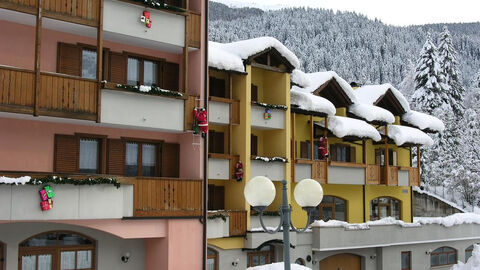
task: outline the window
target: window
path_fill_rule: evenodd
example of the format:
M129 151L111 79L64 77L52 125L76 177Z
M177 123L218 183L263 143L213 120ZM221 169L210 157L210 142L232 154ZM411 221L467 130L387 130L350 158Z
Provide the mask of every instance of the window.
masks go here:
M356 161L356 148L350 146L346 144L331 144L330 147L331 160L334 161L346 162L350 162L355 163Z
M340 198L332 196L324 196L321 203L318 207L314 212L313 216L314 220L324 220L322 221L335 220L346 221L346 201Z
M300 158L305 159L309 159L311 158L310 151L310 141L304 141L300 142Z
M450 265L455 264L457 261L457 252L455 249L448 247L440 247L432 252L430 256L431 256L431 267L437 266Z
M99 153L99 140L97 139L84 138L80 138L79 159L79 173L89 173L94 174L98 173L99 157L98 159Z
M92 45L71 44L63 43L58 43L57 66L57 72L60 73L95 80L97 77L97 56L96 47ZM104 53L108 50L105 48Z
M215 153L224 154L225 152L225 137L223 132L213 131L215 130L209 130L209 153Z
M92 50L84 49L82 51L82 77L85 78L92 79L96 79L96 75L97 61L97 55L96 51Z
M465 264L468 260L472 255L474 247L474 245L470 245L470 246L466 248L465 253ZM0 255L1 257L1 253Z
M255 156L258 155L258 137L256 135L252 134L251 135L251 155Z
M401 207L400 201L393 198L387 197L379 197L372 200L370 204L371 204L370 213L370 220L376 220L381 219L387 217L393 217L400 220L401 214L400 206Z
M137 60L139 59L129 57L128 59L127 66L127 84L130 85L139 85L140 83L140 60Z
M148 86L157 85L158 85L158 66L157 62L145 60L144 63L144 82L143 84Z
M87 237L77 233L65 231L49 232L35 236L24 241L19 246L19 253L21 268L23 270L34 270L53 269L51 270L67 269L71 270L78 269L87 269L91 270L95 269L95 241Z
M225 201L225 186L208 185L208 210L221 210L225 209L224 203Z
M411 268L411 252L409 251L403 251L405 252L401 252L401 269L404 270L410 270Z
M375 161L376 165L379 165L384 166L385 164L385 149L375 149ZM389 165L392 166L397 166L397 153L395 150L389 149Z
M159 65L158 61L155 61L132 57L128 57L127 64L127 85L138 85L155 86L159 86L158 75L159 71L158 66Z
M214 76L210 76L209 79L209 90L210 96L212 96L224 98L229 98L229 93L227 93L226 88L227 90L226 84L226 80L213 77Z
M273 247L270 245L264 245L259 251L253 252L249 252L248 255L248 261L247 266L250 267L258 266L272 263L273 261Z
M218 256L218 252L211 248L207 248L207 270L219 270L218 261L219 260Z
M159 176L159 166L157 158L159 151L160 145L155 143L135 142L127 142L125 145L125 176L147 176L151 177L155 176Z

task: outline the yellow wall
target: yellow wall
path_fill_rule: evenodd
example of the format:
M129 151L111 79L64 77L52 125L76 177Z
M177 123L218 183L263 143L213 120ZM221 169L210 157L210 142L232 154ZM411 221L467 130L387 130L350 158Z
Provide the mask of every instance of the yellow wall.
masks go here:
M336 108L336 116L342 116L346 117L346 108L344 107L339 107L341 108Z
M411 191L410 187L387 186L375 185L365 185L365 207L367 220L369 220L370 214L370 201L375 198L380 197L392 197L396 199L401 201L401 219L406 222L412 222L411 209Z
M217 247L225 250L232 249L239 249L244 248L244 243L245 241L243 237L232 237L228 238L222 238L208 239L207 244L208 242L208 245Z

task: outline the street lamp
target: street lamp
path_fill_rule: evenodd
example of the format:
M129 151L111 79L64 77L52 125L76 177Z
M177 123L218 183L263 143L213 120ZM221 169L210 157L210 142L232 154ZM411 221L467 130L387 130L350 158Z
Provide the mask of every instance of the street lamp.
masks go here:
M320 184L316 181L312 179L302 179L296 186L294 192L294 196L297 203L301 206L303 210L307 212L308 219L305 228L301 229L297 229L291 222L291 207L288 203L287 190L287 184L286 180L282 180L282 204L279 211L280 217L280 222L276 229L270 230L264 225L263 218L263 214L265 210L273 201L275 197L276 191L275 187L271 180L263 176L256 176L247 183L244 190L244 195L246 200L259 214L260 223L264 231L271 234L277 233L283 227L283 244L284 270L291 270L290 257L290 242L289 235L290 227L297 232L305 232L311 220L311 215L313 211L320 203L323 197L323 190Z

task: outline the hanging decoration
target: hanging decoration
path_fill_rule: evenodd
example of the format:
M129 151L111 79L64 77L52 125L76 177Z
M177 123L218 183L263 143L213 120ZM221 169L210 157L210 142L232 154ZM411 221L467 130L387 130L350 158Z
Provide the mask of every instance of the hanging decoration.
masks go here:
M271 109L267 108L265 108L264 119L266 120L270 120L272 118Z
M328 149L327 144L328 146L328 141L327 137L321 136L319 140L319 144L318 149L320 157L321 160L326 159L327 159L329 155L328 153Z
M145 25L147 28L151 28L152 26L152 21L150 16L151 16L149 11L143 11L143 15L140 17L140 21L145 24Z
M243 180L244 173L243 168L243 163L240 161L238 161L235 165L235 176L234 174L236 181L238 181L239 182Z
M153 95L162 96L166 96L181 97L184 95L181 93L176 91L163 89L159 87L155 86L145 86L143 85L137 86L121 84L116 84L116 88L118 88L138 93ZM106 83L106 81L103 86L101 87L105 87Z
M205 138L208 131L207 112L204 108L195 108L194 111L194 116L195 120L194 127L194 133L197 134L201 133L202 137Z
M154 0L134 0L132 1L138 2L156 9L162 9L171 11L176 12L180 12L182 13L187 11L185 9L164 3L164 1Z
M285 110L285 112L288 108L288 106L284 105L270 104L259 102L253 101L252 104L266 108L270 109L274 109Z
M41 199L41 204L40 202L41 210L43 211L47 211L53 208L53 198L55 195L51 186L47 185L46 185L39 191Z

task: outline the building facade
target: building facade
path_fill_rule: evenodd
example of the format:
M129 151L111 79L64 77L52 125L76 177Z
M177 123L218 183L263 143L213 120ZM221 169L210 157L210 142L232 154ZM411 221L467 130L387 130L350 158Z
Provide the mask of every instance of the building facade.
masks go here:
M203 264L203 224L199 221L202 215L204 161L203 138L193 132L194 108L203 106L205 63L205 1L148 1L87 0L41 1L0 1L0 8L0 187L0 269L201 269Z

